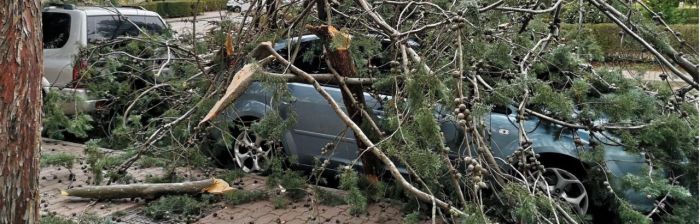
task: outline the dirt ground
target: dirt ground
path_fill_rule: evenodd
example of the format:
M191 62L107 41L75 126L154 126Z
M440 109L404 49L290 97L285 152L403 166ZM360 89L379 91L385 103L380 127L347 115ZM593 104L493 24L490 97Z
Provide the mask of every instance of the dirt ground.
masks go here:
M144 216L142 210L148 203L142 199L124 199L104 201L98 201L60 195L60 190L76 187L84 186L91 178L85 164L83 155L84 145L48 139L44 139L42 146L42 154L59 153L71 153L80 156L70 171L65 168L52 166L41 168L40 179L41 208L42 214L52 214L75 219L82 215L91 213L101 217L111 217L112 221L119 223L158 223ZM400 206L387 202L374 203L368 206L368 214L357 216L349 215L349 205L329 206L312 203L311 197L291 204L282 209L275 209L273 203L269 200L258 201L234 206L228 205L222 202L209 206L195 223L302 223L402 223L404 215L400 210ZM232 185L233 188L248 190L265 188L266 177L254 175L247 175L239 182ZM150 175L158 175L162 173L161 168L132 168L127 171L133 176L136 182L141 182ZM210 177L202 171L182 168L176 171L183 176L191 177L194 181ZM327 189L338 194L343 194L339 190ZM71 179L71 172L75 175Z

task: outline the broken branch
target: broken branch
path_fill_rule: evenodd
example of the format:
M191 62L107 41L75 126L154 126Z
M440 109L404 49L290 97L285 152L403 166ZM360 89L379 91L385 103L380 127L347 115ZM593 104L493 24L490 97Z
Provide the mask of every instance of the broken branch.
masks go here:
M205 180L179 183L138 184L117 185L99 186L91 186L75 188L61 191L61 195L86 198L103 199L134 198L134 197L149 198L154 198L162 195L175 194L195 194L204 192L214 194L220 194L227 191L233 190L226 181L219 179L209 179Z

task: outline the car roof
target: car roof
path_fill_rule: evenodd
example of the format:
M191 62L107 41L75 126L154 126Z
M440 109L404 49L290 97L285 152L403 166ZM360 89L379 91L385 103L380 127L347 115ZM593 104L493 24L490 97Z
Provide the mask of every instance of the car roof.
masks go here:
M56 7L48 7L43 11L50 12L56 12L77 10L82 11L88 16L111 15L115 15L119 14L132 16L136 15L151 16L160 16L155 12L141 9L125 7L89 6L80 6L73 9L67 9Z
M273 49L277 51L283 49L287 46L288 42L295 43L300 39L297 35L297 37L293 37L288 39L284 39L279 41L274 44ZM320 39L319 37L313 34L309 34L301 36L301 42L315 41L316 40Z
M296 43L300 38L300 37L296 36L298 37L287 38L289 39L284 39L279 41L274 44L273 49L276 51L286 48L288 43ZM321 38L313 34L306 34L308 35L303 35L301 36L301 41L302 43L311 41L315 41ZM420 47L419 43L412 39L408 39L406 42L408 46L413 48ZM371 37L375 37L380 38L384 36L379 35L367 34L367 36ZM390 39L386 38L382 39L379 40L381 41L385 41L390 42Z

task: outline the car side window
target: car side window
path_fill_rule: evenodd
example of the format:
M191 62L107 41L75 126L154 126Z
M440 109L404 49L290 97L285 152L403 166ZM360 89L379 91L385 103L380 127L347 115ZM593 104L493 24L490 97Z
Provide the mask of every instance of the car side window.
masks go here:
M139 30L133 25L135 24L143 30L152 33L161 34L165 31L165 26L159 18L154 16L128 16L130 22L116 15L108 15L104 16L89 16L87 19L87 35L88 43L95 43L100 41L109 40L122 36L139 36Z
M65 13L49 12L43 12L42 15L43 47L46 49L62 48L67 42L70 36L71 20L70 15Z

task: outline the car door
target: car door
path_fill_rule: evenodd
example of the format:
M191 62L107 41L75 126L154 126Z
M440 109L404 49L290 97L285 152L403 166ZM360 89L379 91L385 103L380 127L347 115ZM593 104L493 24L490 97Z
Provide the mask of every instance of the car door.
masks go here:
M489 138L494 156L504 158L510 155L519 145L519 140L518 133L519 135L518 125L516 120L517 114L515 114L513 108L507 107L498 107L493 109L486 118L485 121L490 132Z
M42 12L42 24L44 53L44 76L51 87L56 87L61 88L65 86L73 80L73 62L80 48L85 46L81 36L82 30L82 16L78 11L60 10L55 11L50 11Z
M314 158L323 158L331 160L331 168L340 165L346 165L358 158L358 154L357 145L354 134L350 127L343 122L327 101L311 84L288 84L290 92L295 98L292 103L291 109L296 113L296 122L292 131L292 135L296 144L296 148L299 158L299 164L314 166ZM345 108L341 90L335 86L324 86L323 89L327 92L344 112L347 113L347 109ZM368 94L364 94L367 106L373 109L376 115L381 116L382 112L380 102ZM322 148L330 142L335 146L326 154L322 154ZM357 165L362 165L358 160Z
M327 102L311 85L305 84L289 84L289 89L294 97L291 108L296 114L296 121L292 133L296 146L299 162L304 165L314 165L314 158L322 156L321 150L326 144L331 143L335 145L335 149L332 152L331 159L334 163L347 163L355 155L357 150L355 145L353 133L340 119L336 113ZM329 93L332 97L344 111L342 96L338 88L330 87L326 86L324 90Z

